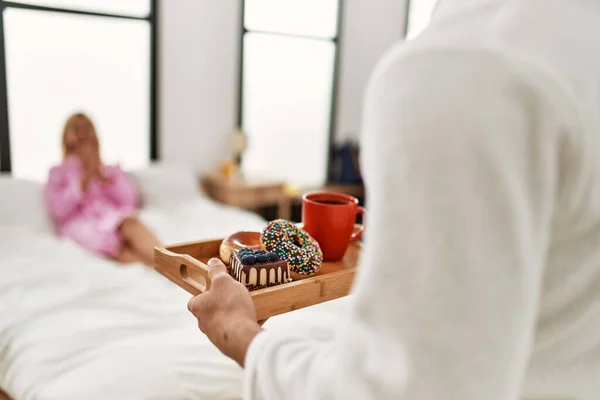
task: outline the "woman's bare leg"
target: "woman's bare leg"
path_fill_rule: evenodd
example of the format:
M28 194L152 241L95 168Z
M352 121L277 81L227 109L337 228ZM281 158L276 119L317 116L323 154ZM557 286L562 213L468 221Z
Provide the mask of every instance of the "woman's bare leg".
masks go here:
M123 264L127 264L143 262L140 256L128 246L123 246L120 252L112 258L116 261Z
M125 219L120 226L120 233L129 246L141 259L146 265L153 266L153 259L154 247L159 246L160 244L159 240L149 228L136 218L131 217Z

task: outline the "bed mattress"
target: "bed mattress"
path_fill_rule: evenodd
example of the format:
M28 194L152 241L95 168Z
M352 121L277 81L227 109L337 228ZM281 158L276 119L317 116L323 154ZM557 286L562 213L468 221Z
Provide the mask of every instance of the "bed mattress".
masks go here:
M15 400L40 399L238 399L241 392L241 369L218 352L199 331L186 306L189 295L149 268L139 265L123 266L91 255L70 242L56 238L51 233L13 227L0 230L0 381L0 387ZM252 214L221 206L203 198L167 211L145 210L141 217L156 230L164 242L175 242L222 236L234 231L260 229L264 222Z

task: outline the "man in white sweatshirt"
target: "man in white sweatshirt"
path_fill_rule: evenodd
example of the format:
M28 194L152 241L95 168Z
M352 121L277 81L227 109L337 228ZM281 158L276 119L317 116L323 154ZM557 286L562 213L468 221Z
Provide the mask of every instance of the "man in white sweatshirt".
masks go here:
M360 271L354 284L347 324L338 327L331 340L318 342L283 336L260 328L247 290L227 276L219 262L211 262L213 286L209 292L191 300L189 306L204 333L226 354L246 368L245 397L273 400L367 399L432 400L600 399L600 52L600 0L441 0L428 29L414 41L394 47L376 69L367 93L362 136L362 159L370 214Z

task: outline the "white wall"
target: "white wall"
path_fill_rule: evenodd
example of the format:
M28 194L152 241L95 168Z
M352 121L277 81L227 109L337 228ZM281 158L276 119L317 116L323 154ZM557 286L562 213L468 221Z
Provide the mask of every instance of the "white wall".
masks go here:
M160 0L159 43L160 60L159 65L160 82L159 86L160 112L160 159L170 162L182 162L191 163L200 169L209 168L223 157L226 146L227 135L235 127L237 110L239 41L240 32L240 0Z
M237 115L238 75L241 1L237 0L162 0L160 14L160 150L162 159L171 162L190 162L200 169L209 168L224 156L226 136L236 125ZM344 0L344 19L343 23L336 138L340 140L358 135L364 89L372 70L383 53L396 41L400 39L403 31L405 5L404 0Z
M336 138L338 142L348 139L354 140L358 138L361 122L363 95L371 73L382 55L395 43L401 39L404 31L405 11L406 6L403 0L344 0L344 10L341 43L341 58L338 96Z

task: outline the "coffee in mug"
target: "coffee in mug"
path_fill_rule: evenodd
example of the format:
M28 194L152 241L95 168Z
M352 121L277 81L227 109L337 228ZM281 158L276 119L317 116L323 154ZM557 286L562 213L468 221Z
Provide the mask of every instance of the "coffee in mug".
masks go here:
M358 205L358 201L355 197L339 193L327 192L318 192L304 195L302 206L302 219L304 230L308 232L319 244L323 253L324 261L338 261L343 258L350 243L359 240L362 236L365 225L361 225L359 230L354 232L357 215L366 213L366 210Z

